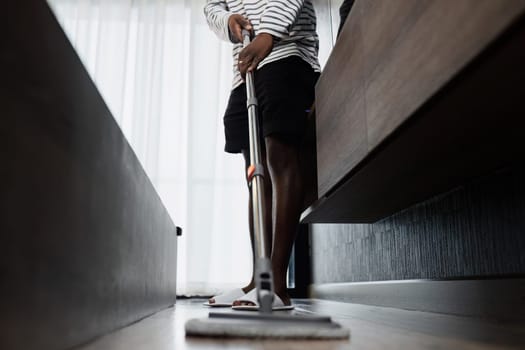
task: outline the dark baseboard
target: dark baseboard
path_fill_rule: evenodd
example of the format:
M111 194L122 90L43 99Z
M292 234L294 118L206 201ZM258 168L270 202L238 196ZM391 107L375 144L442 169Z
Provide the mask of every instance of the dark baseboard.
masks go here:
M525 276L520 276L513 277L482 279L448 280L413 280L345 283L310 285L310 295L314 298L363 304L457 315L461 316L474 317L508 322L525 322Z

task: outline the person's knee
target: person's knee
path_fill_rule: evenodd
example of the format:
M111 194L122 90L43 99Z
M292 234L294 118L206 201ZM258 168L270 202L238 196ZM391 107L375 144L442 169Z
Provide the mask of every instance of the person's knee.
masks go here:
M294 170L298 165L298 146L293 142L291 142L282 137L276 136L267 136L265 140L267 152L267 160L271 173L277 174L291 170Z

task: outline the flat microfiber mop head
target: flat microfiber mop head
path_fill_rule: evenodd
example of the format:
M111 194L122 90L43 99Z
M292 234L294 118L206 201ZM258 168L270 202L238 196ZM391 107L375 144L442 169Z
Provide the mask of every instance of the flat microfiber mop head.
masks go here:
M350 331L333 322L327 317L288 315L279 315L271 314L267 315L255 313L250 313L235 312L231 313L210 313L209 318L193 319L189 320L185 325L186 336L214 337L233 338L263 338L286 339L347 339L350 335Z

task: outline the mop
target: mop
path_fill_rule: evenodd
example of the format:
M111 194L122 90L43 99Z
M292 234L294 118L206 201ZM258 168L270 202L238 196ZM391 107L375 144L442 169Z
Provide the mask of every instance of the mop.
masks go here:
M264 211L264 171L261 161L257 115L257 109L258 103L255 95L254 78L252 72L246 72L247 103L249 126L250 158L252 163L248 168L248 179L252 193L252 202L255 236L255 282L259 307L259 312L234 311L224 312L210 312L208 318L194 319L188 320L185 325L186 336L218 337L233 338L270 338L293 339L345 339L349 337L349 330L332 321L330 317L313 315L306 312L276 313L272 311L274 296L272 271L268 251L264 237L265 228ZM250 42L250 32L243 30L243 44L245 48Z

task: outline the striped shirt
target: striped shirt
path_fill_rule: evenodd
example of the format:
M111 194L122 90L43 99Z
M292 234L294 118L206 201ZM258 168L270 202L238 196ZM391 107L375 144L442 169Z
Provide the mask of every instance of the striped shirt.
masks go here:
M318 36L316 32L316 16L311 0L207 0L204 11L209 27L222 39L233 43L233 89L237 87L243 82L237 66L239 53L242 49L242 43L238 43L229 32L228 21L231 14L239 14L248 19L252 25L255 35L262 33L271 34L274 38L274 46L272 52L258 64L258 69L267 64L291 56L298 56L311 65L315 72L320 72L320 65L317 57L319 46Z

